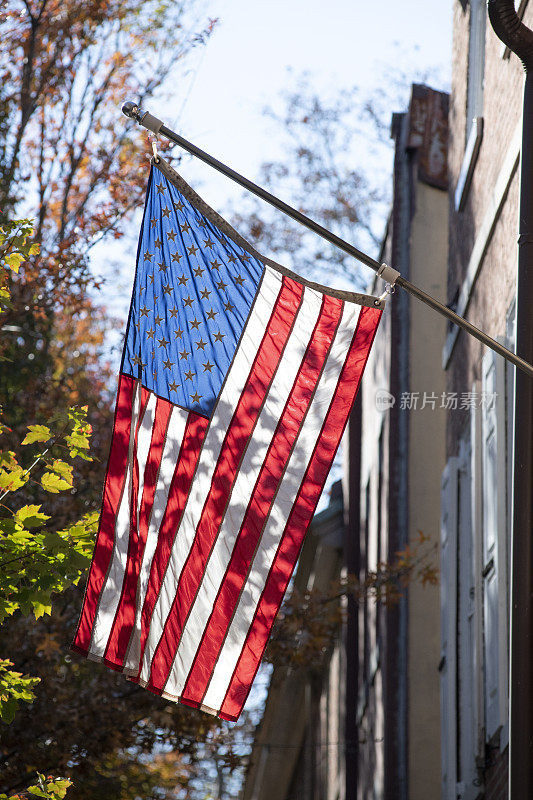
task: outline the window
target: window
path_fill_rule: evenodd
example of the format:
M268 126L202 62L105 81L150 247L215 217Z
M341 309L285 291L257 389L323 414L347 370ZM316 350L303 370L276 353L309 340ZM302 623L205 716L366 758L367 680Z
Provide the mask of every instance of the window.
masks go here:
M360 724L365 712L368 700L368 696L370 669L370 632L369 605L366 592L362 601L358 608L359 651L358 666L358 677L359 685L357 715L357 724ZM370 529L370 519L371 483L369 478L365 488L363 503L362 535L360 541L360 551L359 580L364 583L368 568L368 552Z
M476 656L475 647L478 616L476 605L475 566L475 546L472 521L472 472L470 444L462 440L457 475L458 484L457 539L457 723L457 796L466 800L478 795L476 762L478 727L478 717L475 698L476 666Z
M508 686L508 560L510 531L510 479L509 466L512 450L512 384L503 359L490 350L482 360L482 383L473 385L470 432L461 439L458 457L450 458L443 473L441 495L441 626L442 648L440 666L441 684L442 800L475 800L482 788L477 767L483 763L486 742L499 743L501 750L507 742ZM513 334L513 309L508 314L507 341L510 345Z
M499 571L498 534L498 520L501 500L498 496L498 436L495 398L496 390L496 369L495 360L490 352L483 360L483 392L487 402L482 411L482 560L484 631L484 654L485 688L484 695L486 734L489 740L498 729L500 724L499 703L499 661L498 656L500 643L499 630L498 585Z
M367 593L365 591L363 603L364 624L363 631L363 672L362 672L365 689L368 687L370 676L370 630L369 605ZM364 552L361 559L361 574L360 578L363 584L367 577L369 566L369 549L370 527L370 503L371 497L370 478L367 483L365 494L365 512L364 535Z
M483 583L483 639L485 735L488 742L507 722L508 647L508 555L509 537L507 501L508 483L507 468L509 444L506 415L506 391L505 364L502 359L490 350L483 358L482 371L481 459L482 463L481 499L482 515L482 558L481 571Z
M505 365L505 380L506 386L505 409L507 428L507 446L506 450L507 462L507 517L508 551L507 557L508 573L510 572L511 554L511 541L513 505L513 487L514 419L514 396L515 376L516 368L506 360ZM516 351L516 303L514 299L506 315L506 332L505 345L514 352ZM507 576L508 594L510 590L509 585L509 574Z
M455 209L460 212L464 207L482 140L483 130L483 98L485 51L486 13L486 0L470 0L469 35L467 82L465 141L465 152L455 194Z

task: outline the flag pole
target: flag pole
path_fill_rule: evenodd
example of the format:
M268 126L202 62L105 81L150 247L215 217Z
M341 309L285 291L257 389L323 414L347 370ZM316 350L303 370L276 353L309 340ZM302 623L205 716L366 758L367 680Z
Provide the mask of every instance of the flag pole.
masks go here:
M156 135L162 135L276 208L375 271L386 280L393 282L415 297L483 343L529 376L533 378L533 365L509 350L463 318L458 315L445 305L413 284L390 267L383 265L310 218L212 156L167 127L163 122L148 112L141 110L137 104L132 101L126 101L122 107L122 113Z

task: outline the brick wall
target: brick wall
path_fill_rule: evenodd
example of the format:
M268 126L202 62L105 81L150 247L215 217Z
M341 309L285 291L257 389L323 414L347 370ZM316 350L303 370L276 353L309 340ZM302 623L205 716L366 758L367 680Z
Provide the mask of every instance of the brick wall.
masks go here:
M454 195L463 159L466 140L465 128L469 21L469 4L464 11L459 1L454 1L454 25L452 91L450 106L450 148L449 152L450 186L449 262L447 298L450 303L456 295L465 277L473 248L493 199L494 188L500 175L513 135L521 118L524 74L520 61L513 55L506 59L502 58L502 45L487 20L485 54L484 101L484 133L471 184L463 211L457 212L454 206ZM469 320L494 338L505 333L505 315L515 293L517 249L519 179L516 170L488 245L466 315ZM483 346L462 331L458 337L448 371L448 391L467 392L471 390L473 381L479 379ZM468 416L457 411L449 415L447 438L448 455L455 455L458 440L468 421ZM533 5L529 4L524 21L533 27Z
M495 209L496 188L505 173L510 180L480 261L480 268L465 315L467 319L494 338L505 335L506 314L515 295L516 283L519 192L518 168L511 172L504 169L514 136L521 121L524 74L520 61L514 55L503 59L503 45L493 32L488 19L486 30L483 111L484 126L482 142L464 207L460 213L455 208L455 191L463 162L466 140L466 108L470 5L454 1L454 24L452 88L450 103L450 133L449 166L450 188L448 303L456 299L465 278L476 242L482 241L485 234L484 225ZM457 338L447 371L447 390L460 393L472 391L474 381L481 381L481 360L486 348L462 331ZM484 800L508 800L508 751L487 749L484 777L485 789ZM470 423L470 412L457 410L449 413L447 423L447 457L458 455L458 442ZM533 28L533 3L529 3L523 21Z

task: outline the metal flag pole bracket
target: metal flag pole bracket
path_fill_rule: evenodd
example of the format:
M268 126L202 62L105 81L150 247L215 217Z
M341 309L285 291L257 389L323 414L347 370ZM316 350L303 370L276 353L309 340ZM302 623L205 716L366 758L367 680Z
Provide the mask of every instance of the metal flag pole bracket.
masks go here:
M380 263L376 260L258 185L165 126L163 122L148 112L141 110L137 104L132 101L126 101L122 107L122 112L127 116L156 135L164 136L173 142L251 192L354 258L372 269L382 277L393 286L399 286L412 295L473 336L533 378L533 365L518 356L458 315L444 304L410 282L394 269Z
M159 162L159 157L157 147L157 135L149 132L148 137L151 145L152 151L152 156L150 156L150 160L154 159L153 160L155 164Z
M381 305L387 299L388 295L392 295L395 291L395 286L396 282L400 276L400 273L385 263L382 263L377 272L377 276L387 282L384 292L375 302L376 305Z

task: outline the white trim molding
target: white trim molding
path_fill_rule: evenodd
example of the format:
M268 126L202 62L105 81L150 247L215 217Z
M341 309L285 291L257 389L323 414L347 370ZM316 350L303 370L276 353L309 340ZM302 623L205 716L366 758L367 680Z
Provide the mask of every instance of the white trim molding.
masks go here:
M477 116L472 121L471 129L468 138L454 197L455 210L459 212L463 210L471 183L474 170L480 148L483 135L483 117Z

